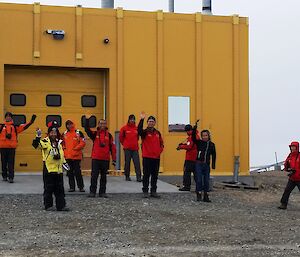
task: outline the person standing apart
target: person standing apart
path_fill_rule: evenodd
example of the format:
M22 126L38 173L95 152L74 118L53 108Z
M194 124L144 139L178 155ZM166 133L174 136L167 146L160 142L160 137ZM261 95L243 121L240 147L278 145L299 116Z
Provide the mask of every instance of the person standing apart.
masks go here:
M4 123L0 125L0 147L1 157L2 171L2 175L3 181L7 181L10 183L14 183L14 172L15 156L16 150L18 143L18 134L29 128L34 122L36 118L36 115L32 115L31 121L27 123L19 125L15 125L12 116L13 116L11 112L6 112L5 117Z
M75 124L70 120L66 120L66 128L67 130L63 133L62 138L63 142L63 146L65 158L71 170L67 174L69 181L69 192L75 192L75 179L76 177L77 186L80 192L85 192L83 179L81 171L81 162L83 155L83 150L86 144L85 139L83 134L80 130L76 129Z
M142 140L142 146L143 168L143 193L145 198L149 197L148 190L149 192L149 181L151 176L151 185L150 196L152 197L159 198L159 195L157 193L157 183L160 164L160 156L163 151L164 146L162 137L160 132L155 128L156 120L154 116L149 116L147 120L147 128L143 129L144 120L146 116L144 112L141 112L141 119L138 125L138 133Z
M113 140L113 136L108 132L107 124L106 120L102 119L98 122L98 125L96 131L91 130L89 126L89 120L90 119L86 118L85 125L85 131L90 138L93 142L92 155L92 162L91 179L90 192L89 197L95 197L96 195L97 186L99 174L100 172L100 180L99 197L107 198L106 190L107 178L107 173L109 168L110 158L111 154L113 162L112 163L115 167L116 163L116 147Z
M124 151L125 161L125 165L124 169L125 173L125 177L126 181L131 181L130 174L130 166L131 160L132 158L134 164L136 176L136 180L137 182L141 182L141 172L139 155L138 150L139 149L138 142L139 137L135 120L135 115L131 114L128 119L128 123L120 129L119 139L121 144L122 144Z
M277 208L282 209L287 209L287 208L289 197L291 193L294 189L297 186L300 192L300 159L299 146L299 142L293 142L289 145L290 151L290 153L286 159L284 165L284 170L289 173L288 174L289 178L284 192L281 199L281 205Z
M201 130L201 139L197 139L197 125L195 125L192 134L192 138L193 142L197 145L197 149L198 153L197 152L196 169L196 191L197 201L202 201L202 191L203 193L203 202L211 202L208 195L209 190L210 170L210 164L212 158L212 169L215 169L216 163L216 151L215 144L211 141L210 132L207 130Z

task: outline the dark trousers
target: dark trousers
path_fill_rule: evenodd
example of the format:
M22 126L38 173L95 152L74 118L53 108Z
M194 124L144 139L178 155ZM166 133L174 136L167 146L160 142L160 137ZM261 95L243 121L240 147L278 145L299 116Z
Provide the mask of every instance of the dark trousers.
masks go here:
M137 179L141 179L141 174L140 161L138 151L132 150L124 149L125 161L125 165L124 169L125 173L125 176L128 177L130 176L130 164L132 158L134 164L136 176Z
M100 183L99 194L107 193L106 192L107 177L107 173L109 166L109 161L104 160L100 160L92 159L92 164L91 179L90 192L92 193L96 193L97 189L98 179L100 173Z
M69 179L69 188L75 190L75 177L76 179L77 185L79 189L83 189L84 187L83 177L82 176L80 162L81 164L81 160L74 160L68 159L66 160L70 168L70 171L68 171L67 175Z
M195 165L195 161L185 160L184 166L183 183L184 188L190 189L191 187L191 175L193 172L194 179L196 184L196 174Z
M14 148L1 148L1 157L2 171L2 175L3 179L10 178L8 179L13 179L14 177L14 169L15 157L15 153L16 149Z
M63 178L63 173L49 172L44 177L45 181L44 198L44 203L45 209L46 209L53 206L53 194L55 195L56 209L60 210L65 207L64 189Z
M196 162L196 192L203 192L201 191L208 192L209 190L209 186L210 172L210 168L208 164L206 163L204 163Z
M289 197L294 188L297 186L300 192L300 181L296 181L288 180L288 183L287 184L284 192L281 199L281 203L286 206L288 203Z
M160 164L160 159L147 158L143 158L143 192L148 192L149 190L149 185L150 175L151 177L151 192L156 192L157 190L157 183L159 170Z

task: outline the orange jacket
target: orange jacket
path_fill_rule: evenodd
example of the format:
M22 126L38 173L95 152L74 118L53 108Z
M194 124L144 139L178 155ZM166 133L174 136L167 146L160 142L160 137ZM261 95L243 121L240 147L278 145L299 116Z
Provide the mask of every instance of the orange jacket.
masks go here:
M18 134L22 132L28 128L32 123L31 122L24 124L18 125L20 126L14 125L13 121L9 122L4 121L4 123L2 124L0 124L0 148L16 148L18 144Z
M78 130L74 129L70 130L66 130L63 134L62 137L63 143L63 147L65 159L77 160L81 160L83 156L83 155L82 151L85 146L86 145L84 136L82 132Z

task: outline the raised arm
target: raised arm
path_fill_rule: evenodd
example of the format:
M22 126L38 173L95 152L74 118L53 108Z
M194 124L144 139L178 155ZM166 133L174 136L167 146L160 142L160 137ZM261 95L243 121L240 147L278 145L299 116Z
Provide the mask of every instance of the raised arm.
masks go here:
M96 132L91 130L89 126L89 119L85 117L85 125L84 129L85 127L85 132L87 133L88 137L89 137L94 141L96 137Z
M22 124L18 126L16 126L16 129L18 134L29 128L34 122L36 118L36 115L32 115L32 117L30 121L30 122L23 124Z
M142 137L140 138L144 138L146 134L145 130L143 130L143 128L144 120L146 116L144 112L141 112L140 118L141 118L139 123L138 126L138 135Z
M33 139L32 145L35 149L39 148L40 144L41 137L41 133L42 133L40 129L38 127L36 130L36 135L35 139Z
M79 133L78 137L79 143L75 148L74 146L74 150L78 151L82 150L85 146L86 145L84 136L82 132L80 131L78 131L78 135Z

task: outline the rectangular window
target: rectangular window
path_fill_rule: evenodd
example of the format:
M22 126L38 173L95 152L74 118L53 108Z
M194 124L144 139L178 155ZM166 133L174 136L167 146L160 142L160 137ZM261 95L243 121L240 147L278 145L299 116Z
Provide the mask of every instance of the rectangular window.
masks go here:
M190 123L190 97L178 96L169 96L168 99L168 127L170 132L183 131L184 131L184 129L185 125Z
M48 123L52 121L57 121L59 127L61 127L62 121L62 119L60 115L48 115L46 118L46 126L48 126Z
M26 96L23 94L11 94L10 97L10 105L13 106L25 106L26 104Z
M91 116L89 120L89 127L91 128L95 128L97 125L96 117L95 116ZM81 121L82 128L83 127L85 127L85 120L84 116L82 116Z
M50 94L46 96L46 102L47 106L54 107L58 107L62 105L62 99L61 95Z
M12 115L12 118L14 122L14 125L18 125L16 126L23 124L27 123L26 122L26 116L24 115L20 115L14 114L16 115Z
M96 107L96 96L92 95L84 95L82 96L81 97L81 103L82 107Z

